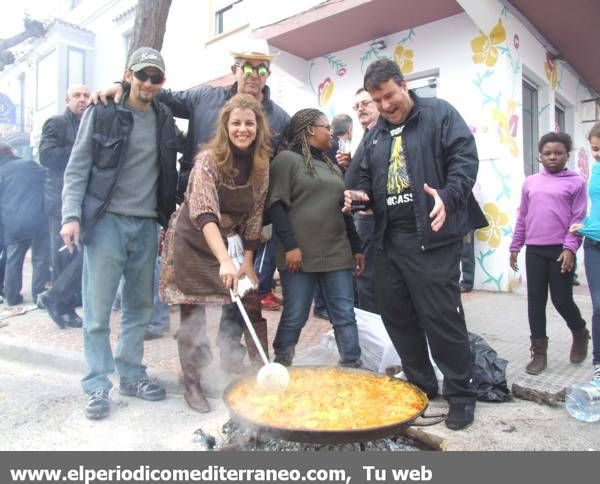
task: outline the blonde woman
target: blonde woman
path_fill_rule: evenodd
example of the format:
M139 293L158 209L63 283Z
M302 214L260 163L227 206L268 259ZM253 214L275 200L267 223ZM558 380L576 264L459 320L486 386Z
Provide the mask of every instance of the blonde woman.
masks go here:
M206 304L230 304L229 288L235 289L240 278L247 277L254 283L258 283L253 267L253 251L258 247L268 183L268 162L271 151L269 146L270 134L262 108L254 97L239 93L229 100L221 110L214 137L198 155L191 173L183 203L173 216L165 237L164 254L161 270L161 295L166 304L180 304L181 323L178 335L178 346L185 387L184 397L189 406L196 411L207 412L211 410L203 392L200 380L203 370L211 363L212 355L206 331ZM222 361L240 350L241 328L220 328L217 343L220 348ZM237 234L242 238L244 251L243 262L237 267L228 252L226 238ZM261 331L262 339L266 344L266 324L260 316L260 305L256 297L256 302L247 306L255 311L249 311L255 327L262 323Z

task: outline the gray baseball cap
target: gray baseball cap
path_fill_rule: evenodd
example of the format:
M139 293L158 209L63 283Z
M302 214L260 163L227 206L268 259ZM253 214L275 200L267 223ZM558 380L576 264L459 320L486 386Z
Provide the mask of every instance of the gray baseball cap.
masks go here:
M131 54L128 64L128 69L137 72L147 67L155 67L160 70L164 75L165 71L165 64L162 55L157 50L147 47L141 47Z

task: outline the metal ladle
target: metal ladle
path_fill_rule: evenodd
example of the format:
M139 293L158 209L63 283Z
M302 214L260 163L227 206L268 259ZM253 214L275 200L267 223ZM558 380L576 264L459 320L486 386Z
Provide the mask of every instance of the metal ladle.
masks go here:
M269 392L280 393L286 389L289 383L290 378L289 373L286 367L278 363L271 363L266 355L253 326L244 307L240 297L237 293L230 289L231 298L237 305L241 313L248 330L264 364L257 374L257 384L262 391Z

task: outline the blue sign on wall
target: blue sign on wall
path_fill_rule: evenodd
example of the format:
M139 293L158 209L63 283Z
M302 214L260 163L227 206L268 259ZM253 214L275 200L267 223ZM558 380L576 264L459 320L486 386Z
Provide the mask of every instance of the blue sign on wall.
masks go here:
M9 124L16 124L16 110L15 106L12 102L9 97L2 93L0 93L0 123Z

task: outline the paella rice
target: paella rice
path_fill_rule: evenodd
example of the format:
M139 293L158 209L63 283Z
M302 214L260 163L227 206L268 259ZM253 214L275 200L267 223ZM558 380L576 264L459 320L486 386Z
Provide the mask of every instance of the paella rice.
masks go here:
M234 412L253 423L274 427L328 431L365 429L393 425L416 417L423 411L428 402L426 395L421 391L405 381L364 371L351 371L335 368L290 368L290 384L283 393L265 393L259 389L254 378L248 378L236 384L227 395L228 404Z

